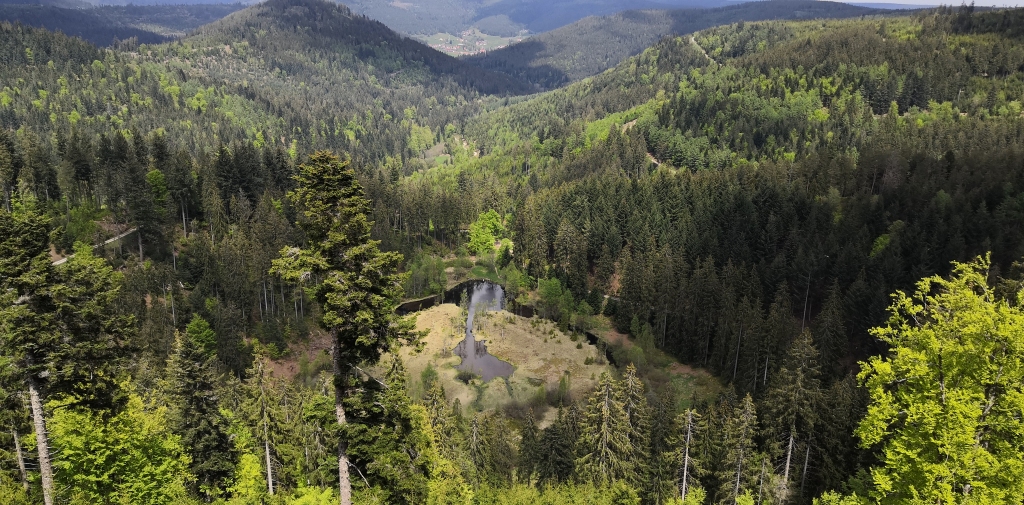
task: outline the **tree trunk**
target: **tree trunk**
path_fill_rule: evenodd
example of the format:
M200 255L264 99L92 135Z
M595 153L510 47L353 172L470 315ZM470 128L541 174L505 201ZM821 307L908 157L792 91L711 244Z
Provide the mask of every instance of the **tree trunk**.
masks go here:
M792 431L791 432L789 438L785 468L784 473L783 488L785 493L788 494L789 474L791 464L791 460L794 442L794 437Z
M264 440L267 474L268 494L273 497L274 493L273 478L272 469L272 463L269 445L269 441L267 437L267 432L266 421L264 421L264 434L265 440Z
M25 464L24 457L20 443L19 436L16 430L13 427L11 431L16 451L16 455L23 487L26 492L29 490L29 485L26 467Z
M807 473L808 469L809 458L810 446L810 442L808 441L805 453L805 460L801 480L801 484L800 495L803 496L803 492L806 480Z
M347 367L341 362L340 344L338 340L338 330L332 330L335 392L335 407L338 426L344 426L347 422L343 403L346 377L344 372ZM347 454L347 442L343 434L339 437L337 450L338 458L340 505L352 505L350 476L348 467L349 461Z
M43 407L35 377L29 376L28 381L29 395L39 457L39 465L44 501L44 505L54 505L53 494L54 485L52 468L49 456L49 451Z
M681 499L685 501L688 484L688 477L689 447L691 439L692 429L692 419L693 413L691 411L687 413L687 430L684 454L684 462L681 492Z

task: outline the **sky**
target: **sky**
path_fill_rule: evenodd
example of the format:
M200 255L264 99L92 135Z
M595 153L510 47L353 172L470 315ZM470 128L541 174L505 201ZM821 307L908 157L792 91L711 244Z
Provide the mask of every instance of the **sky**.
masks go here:
M845 3L865 4L872 3L884 3L913 5L934 6L943 4L948 5L959 6L961 3L948 0L944 2L933 0L846 0ZM1024 0L975 0L975 5L980 6L1015 7L1024 6Z

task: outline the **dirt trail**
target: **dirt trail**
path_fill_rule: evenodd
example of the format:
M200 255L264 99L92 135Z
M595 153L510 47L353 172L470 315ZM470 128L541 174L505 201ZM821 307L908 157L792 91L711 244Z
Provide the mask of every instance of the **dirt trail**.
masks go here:
M691 35L690 37L690 41L695 47L699 49L704 56L710 61L721 67L721 64L709 56L705 49L696 42L695 37Z

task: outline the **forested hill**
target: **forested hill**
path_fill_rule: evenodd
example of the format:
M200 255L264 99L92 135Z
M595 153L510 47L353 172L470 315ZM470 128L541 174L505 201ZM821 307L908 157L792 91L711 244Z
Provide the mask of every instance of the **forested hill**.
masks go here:
M634 316L653 325L662 345L686 360L718 370L746 391L764 387L756 378L778 364L795 328L765 330L764 340L738 338L728 316L748 308L765 317L778 310L794 314L802 327L824 332L818 345L830 366L842 367L852 352L861 357L880 351L866 329L885 322L886 293L911 287L916 279L988 251L1001 271L1024 256L1022 173L1024 48L1020 43L1021 9L970 15L960 10L887 20L738 23L664 41L592 80L487 114L468 129L476 147L502 165L527 180L533 194L517 209L517 254L537 273L551 267L581 293L593 284L610 286L612 272L624 303L617 316L624 329Z
M0 501L14 505L103 503L275 505L369 504L836 505L1024 503L1024 8L978 13L971 6L865 19L739 22L666 38L604 73L543 94L517 97L517 82L431 51L335 4L318 0L269 0L173 42L102 49L76 38L22 25L0 24L0 426ZM551 322L495 311L475 312L472 298L422 311L417 322L396 314L402 298L432 297L469 278L499 282L509 306L532 307ZM462 335L467 343L516 369L509 381L485 380L452 353ZM575 330L592 329L597 347Z
M712 9L635 10L602 17L590 17L498 50L463 58L468 62L481 67L506 73L530 82L543 89L553 89L613 67L627 57L637 54L663 36L672 34L681 35L718 25L744 21L780 19L844 18L876 14L877 10L837 2L804 0L775 0L752 2Z
M126 41L132 38L133 43L153 44L166 41L173 37L180 36L202 25L216 20L244 7L240 4L173 5L155 6L114 6L94 7L88 4L20 4L16 2L0 2L0 21L16 22L35 27L40 27L78 37L101 46L108 46L117 41Z
M72 129L92 134L109 133L112 129L150 132L159 128L192 153L215 148L218 138L227 141L246 140L287 149L293 142L303 146L344 149L356 157L371 160L407 156L410 144L415 152L435 143L435 134L451 123L459 123L475 112L482 93L514 93L524 88L504 75L478 69L405 38L334 3L315 0L274 0L243 10L184 39L161 45L143 45L131 50L100 50L79 40L28 27L4 25L1 42L8 57L2 61L3 125L8 128L37 128L45 139L51 129L68 134ZM30 92L18 79L36 82ZM418 140L410 140L414 127L419 129Z
M396 33L381 23L354 13L343 5L321 0L268 0L201 28L189 39L201 44L244 44L269 57L261 63L268 69L279 68L293 75L316 70L317 62L329 59L338 59L332 67L364 66L366 72L373 73L386 88L412 84L424 84L441 79L451 80L466 88L489 94L523 93L529 88L509 76L481 70Z

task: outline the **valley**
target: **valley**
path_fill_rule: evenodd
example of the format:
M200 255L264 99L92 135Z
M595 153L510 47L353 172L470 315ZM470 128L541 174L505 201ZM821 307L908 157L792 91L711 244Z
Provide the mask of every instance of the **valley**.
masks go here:
M319 0L269 0L251 5L85 7L68 3L0 8L25 24L0 23L0 397L0 502L15 505L109 503L261 505L379 504L836 505L926 503L1024 503L1024 163L1024 9L959 7L898 11L798 0L719 5L600 2L357 2L350 6Z

